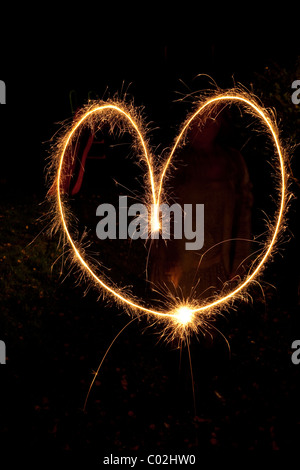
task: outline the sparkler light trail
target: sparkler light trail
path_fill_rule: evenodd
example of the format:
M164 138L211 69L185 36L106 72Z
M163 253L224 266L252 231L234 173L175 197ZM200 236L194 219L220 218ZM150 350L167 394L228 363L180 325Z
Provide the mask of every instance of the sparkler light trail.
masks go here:
M198 100L195 109L184 122L181 129L167 158L161 163L155 160L151 153L142 121L135 109L117 101L97 102L82 110L77 119L58 141L53 156L53 185L55 189L53 196L56 216L53 229L61 230L71 249L74 260L88 278L105 294L132 313L146 315L165 322L181 335L183 330L197 330L197 326L220 311L229 307L236 299L244 297L251 283L258 280L266 264L272 257L279 236L284 226L284 218L288 200L288 177L285 164L287 156L280 141L278 128L273 114L262 106L255 97L238 88L225 91L217 92ZM274 220L269 229L269 237L262 251L252 264L246 276L232 291L217 295L212 301L192 299L183 302L176 300L166 305L164 309L155 309L146 305L143 299L136 299L133 295L118 287L96 271L96 267L87 259L84 249L71 235L69 224L69 215L62 183L69 170L66 156L71 150L83 127L88 126L93 132L105 124L109 124L111 132L116 126L120 132L129 132L133 138L139 160L146 167L145 185L146 189L145 200L149 206L153 204L154 210L151 222L151 231L160 231L159 207L165 197L164 192L164 184L170 171L175 153L184 142L188 129L196 119L209 115L221 105L226 106L234 104L243 107L247 113L258 119L264 132L271 140L274 146L278 189L278 205Z

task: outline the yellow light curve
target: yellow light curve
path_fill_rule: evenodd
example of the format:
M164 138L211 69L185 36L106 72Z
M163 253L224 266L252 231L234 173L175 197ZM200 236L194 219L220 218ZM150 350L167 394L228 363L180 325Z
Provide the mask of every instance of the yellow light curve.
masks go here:
M269 113L250 95L240 91L230 90L212 95L199 103L195 112L187 119L175 141L174 145L166 160L162 164L158 173L147 146L143 132L133 114L120 104L112 102L91 107L75 122L65 137L59 151L55 177L55 192L56 210L62 230L66 237L73 252L74 257L84 271L94 280L96 284L118 302L129 308L135 313L145 313L160 319L170 319L175 320L183 325L187 325L194 321L199 321L202 314L211 314L218 308L224 307L246 290L250 283L257 279L263 267L270 257L278 237L283 221L287 198L287 176L285 168L283 147L280 142L276 123ZM149 205L153 203L154 209L151 225L154 231L160 230L159 211L163 193L163 185L173 157L193 120L198 117L207 109L220 103L229 104L236 103L245 107L246 111L255 115L260 121L272 139L279 162L280 182L278 208L270 235L262 254L255 261L252 270L240 284L230 292L208 303L201 304L194 299L190 306L175 305L165 311L146 307L132 297L113 287L97 274L89 264L80 248L71 236L67 221L65 206L62 199L62 177L64 173L65 157L76 131L90 120L105 119L109 121L118 117L124 120L130 128L130 132L135 135L142 151L142 160L146 163L149 186L146 196L150 198Z

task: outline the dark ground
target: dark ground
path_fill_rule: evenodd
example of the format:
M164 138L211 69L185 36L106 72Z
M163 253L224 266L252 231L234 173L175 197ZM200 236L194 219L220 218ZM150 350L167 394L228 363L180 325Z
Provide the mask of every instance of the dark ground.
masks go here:
M141 322L133 324L120 336L107 357L90 395L85 414L82 410L92 375L113 338L129 319L115 308L105 307L92 292L83 298L81 286L75 287L72 275L62 282L57 263L51 272L51 265L57 257L56 243L42 235L29 245L40 229L36 217L40 210L37 199L2 205L0 214L6 225L1 232L1 337L7 344L7 365L1 367L1 443L23 444L30 453L37 448L47 454L57 450L100 458L110 452L125 456L131 451L166 453L178 452L199 454L216 449L236 451L260 450L264 451L279 450L292 451L297 445L300 431L298 367L291 362L291 345L299 330L294 286L286 285L285 279L285 259L275 262L266 279L278 288L265 287L266 303L258 293L253 305L240 305L236 313L219 320L216 325L230 341L231 356L222 336L216 336L213 343L208 340L193 343L191 348L196 402L196 414L194 409L189 365L186 351L183 352L181 369L179 351L162 342L157 345L157 336Z
M11 456L20 456L25 448L31 457L41 452L47 458L59 450L67 456L91 457L93 463L100 463L110 452L120 456L138 452L195 454L200 459L203 454L223 450L232 452L257 450L266 452L280 450L289 455L298 448L300 438L299 377L300 366L291 362L291 343L300 337L298 293L299 275L299 204L295 199L290 211L289 230L295 237L283 247L265 274L264 283L265 298L257 291L252 305L239 304L237 310L215 324L230 342L231 356L223 337L217 335L213 341L194 341L191 348L195 393L194 405L187 351L183 351L181 364L179 351L159 340L142 320L129 326L110 350L90 395L85 414L82 409L92 376L109 344L130 318L120 310L97 300L97 294L91 291L84 297L82 286L76 286L73 274L65 279L68 269L60 276L61 263L58 259L57 238L51 240L39 232L45 227L38 219L43 213L44 188L45 142L57 131L56 121L70 117L68 94L71 89L78 90L80 103L85 101L88 91L96 89L102 97L106 85L118 91L124 78L126 87L132 80L136 101L147 106L146 113L164 129L170 116L174 117L174 103L166 107L173 100L179 77L189 82L198 72L210 73L223 86L232 86L232 77L254 87L267 106L275 106L287 130L297 140L299 111L290 101L290 83L296 79L298 45L291 41L289 54L283 49L269 46L263 51L253 44L241 54L230 41L225 46L222 41L202 48L201 54L176 45L145 48L142 60L134 48L122 46L113 55L121 60L121 67L112 66L111 48L102 50L100 71L95 60L89 62L89 70L78 72L86 50L81 51L75 62L78 71L74 75L74 59L67 63L59 79L53 64L57 50L48 45L37 66L35 49L21 45L13 65L22 71L35 70L23 76L23 90L27 88L25 100L16 75L7 67L0 78L7 83L7 104L0 109L3 134L1 141L1 157L4 161L1 178L0 233L1 312L0 321L0 339L6 342L8 364L0 366L0 450L11 448ZM29 113L21 125L17 108L24 100ZM293 164L294 175L299 177L297 158Z

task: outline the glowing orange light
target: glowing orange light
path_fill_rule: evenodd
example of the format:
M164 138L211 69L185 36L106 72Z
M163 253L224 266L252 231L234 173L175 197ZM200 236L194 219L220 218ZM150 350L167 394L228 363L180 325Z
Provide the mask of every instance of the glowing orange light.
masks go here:
M129 308L132 312L146 314L185 325L201 321L201 316L211 315L219 309L225 307L247 290L251 282L257 279L263 268L273 252L283 221L287 200L287 176L285 168L284 153L279 137L276 123L271 114L267 111L250 95L242 91L228 90L230 91L215 94L199 102L196 110L185 122L166 161L159 168L155 166L147 145L144 132L133 110L127 110L125 105L113 102L98 104L92 106L76 121L62 141L58 151L55 177L56 189L55 193L56 207L59 223L73 252L74 258L86 274L105 292L122 305ZM272 140L278 157L280 181L278 208L268 240L261 255L256 259L246 277L231 291L222 296L218 296L209 303L202 303L193 298L193 307L184 306L179 303L170 309L162 310L157 310L144 306L141 301L136 301L131 295L127 294L111 285L104 278L97 274L85 257L84 253L80 246L71 236L66 215L66 208L62 198L62 180L64 173L65 156L77 131L84 125L103 120L110 122L121 119L129 131L135 138L140 151L140 159L146 164L148 175L148 194L148 203L153 205L154 209L151 222L151 230L155 232L161 229L159 217L159 207L162 199L164 180L175 152L179 146L193 120L200 117L202 113L220 103L229 104L235 103L244 106L247 112L252 114L258 118Z
M153 213L151 216L151 232L156 233L154 232L159 232L161 229L161 224L159 218L159 203L156 202L154 206L153 204Z
M192 322L193 320L193 310L190 308L186 306L182 306L178 308L177 308L174 313L174 319L180 324L184 326Z

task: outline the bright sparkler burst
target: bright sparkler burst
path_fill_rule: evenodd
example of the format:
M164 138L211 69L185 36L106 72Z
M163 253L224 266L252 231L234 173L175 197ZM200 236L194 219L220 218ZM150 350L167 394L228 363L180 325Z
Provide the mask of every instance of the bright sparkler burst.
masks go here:
M156 162L150 150L143 124L139 116L133 107L127 107L124 103L117 101L97 102L83 109L77 119L58 141L53 157L53 181L55 189L53 196L56 216L53 229L60 229L69 245L74 260L84 273L103 293L108 295L120 305L136 315L146 315L156 320L167 322L167 328L172 327L175 335L178 333L182 338L182 332L196 330L199 325L206 325L207 320L232 304L235 299L244 297L251 283L257 280L266 264L272 257L277 240L282 229L288 200L287 179L287 174L285 165L286 155L280 140L277 124L272 114L259 104L256 98L242 90L233 89L223 92L217 92L198 100L195 111L190 114L183 125L166 160L161 163ZM68 161L66 156L72 145L78 137L78 133L83 126L89 126L93 131L108 123L112 130L116 127L122 131L128 131L133 138L140 162L146 166L146 202L154 207L151 223L151 230L155 232L161 229L158 209L164 197L164 183L169 172L174 154L183 142L189 127L195 120L205 113L211 113L221 104L225 106L235 104L244 108L247 112L258 119L264 132L273 141L276 158L278 193L277 211L269 231L269 237L261 253L252 264L245 278L229 292L218 295L211 301L202 301L195 299L183 301L175 300L166 304L164 309L157 310L147 306L143 300L139 300L123 289L117 287L96 271L96 267L87 259L85 252L79 241L74 239L70 233L68 212L63 187L63 182L69 170Z
M186 325L192 322L193 320L193 310L190 308L186 306L182 306L177 308L174 313L174 319L181 325Z

